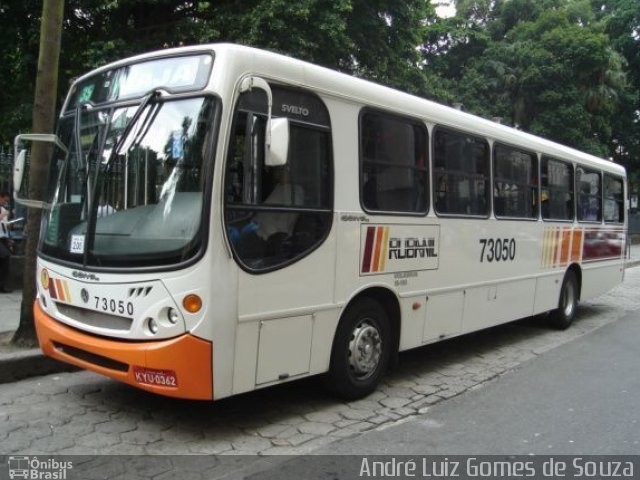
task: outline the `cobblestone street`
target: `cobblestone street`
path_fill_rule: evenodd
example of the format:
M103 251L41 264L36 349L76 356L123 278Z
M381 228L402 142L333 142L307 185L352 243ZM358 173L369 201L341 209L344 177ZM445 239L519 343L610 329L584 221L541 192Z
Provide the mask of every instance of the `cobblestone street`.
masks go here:
M539 355L620 318L629 312L640 308L640 268L627 270L625 283L608 294L582 304L575 323L569 330L560 332L547 328L539 318L528 319L401 354L398 368L388 375L384 384L377 392L362 400L344 403L326 395L319 380L311 379L210 403L173 400L143 392L87 372L52 375L0 386L0 452L8 454L283 454L309 453L320 446L373 429L383 428L418 413L423 413L432 405L479 386L496 376L504 374Z

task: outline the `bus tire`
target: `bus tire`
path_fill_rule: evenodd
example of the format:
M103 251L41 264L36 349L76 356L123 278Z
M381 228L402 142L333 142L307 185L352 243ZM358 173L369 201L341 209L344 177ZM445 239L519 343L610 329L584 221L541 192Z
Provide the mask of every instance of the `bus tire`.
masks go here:
M346 400L353 400L364 397L374 391L387 370L392 346L392 338L388 314L380 303L374 299L365 297L350 305L343 316L338 326L333 344L329 371L326 377L326 385L334 394Z
M552 311L549 319L551 325L555 328L563 330L568 328L574 320L578 304L578 283L576 275L574 271L570 270L566 272L562 285L557 310Z

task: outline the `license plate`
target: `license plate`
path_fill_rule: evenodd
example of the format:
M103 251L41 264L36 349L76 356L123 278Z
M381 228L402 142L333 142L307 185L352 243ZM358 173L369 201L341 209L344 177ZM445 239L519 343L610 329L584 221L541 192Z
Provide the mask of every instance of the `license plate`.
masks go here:
M133 367L135 381L142 384L170 387L178 387L177 377L174 371L168 370L163 370L151 369L138 366Z

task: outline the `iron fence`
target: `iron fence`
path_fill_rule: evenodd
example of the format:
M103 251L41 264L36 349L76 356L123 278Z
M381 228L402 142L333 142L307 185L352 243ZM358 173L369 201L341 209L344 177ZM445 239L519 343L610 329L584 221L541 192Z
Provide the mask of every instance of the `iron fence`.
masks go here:
M12 148L0 147L0 192L8 192L12 200L13 198L13 153ZM13 224L9 232L9 237L11 240L11 246L14 254L23 254L24 250L24 242L26 235L24 228L26 222L23 220ZM26 219L27 209L20 205L13 205L13 201L11 201L12 219Z
M0 148L0 192L9 192L12 198L12 190L13 184L12 179L13 157L13 153L11 149L2 147L4 148Z

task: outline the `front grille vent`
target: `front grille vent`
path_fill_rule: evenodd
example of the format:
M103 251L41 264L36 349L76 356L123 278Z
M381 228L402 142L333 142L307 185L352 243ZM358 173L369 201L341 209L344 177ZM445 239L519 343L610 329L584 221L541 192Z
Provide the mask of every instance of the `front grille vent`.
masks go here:
M129 365L103 356L74 347L62 344L54 341L53 344L56 350L83 361L105 368L122 372L127 372L129 369Z
M147 296L151 291L153 287L152 286L148 286L146 287L140 287L130 288L128 292L128 297L131 298L138 298L142 297L143 298Z
M89 326L113 330L126 331L130 330L133 320L129 318L91 310L75 306L62 303L56 303L56 307L61 314L75 321Z

